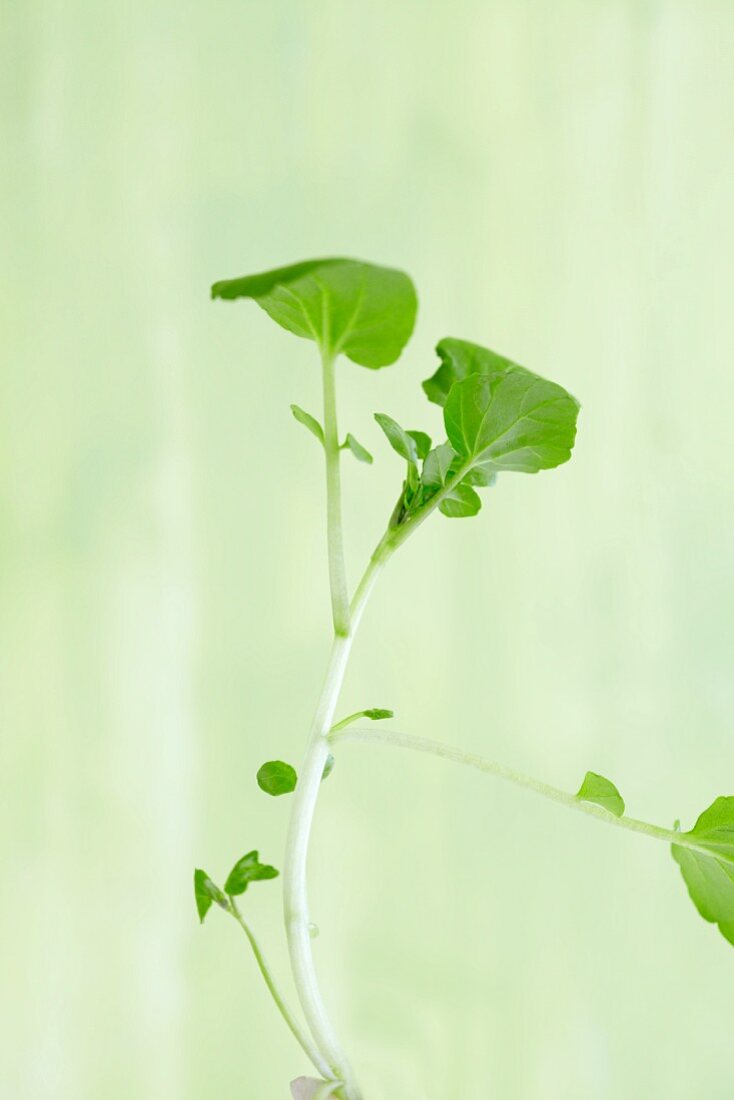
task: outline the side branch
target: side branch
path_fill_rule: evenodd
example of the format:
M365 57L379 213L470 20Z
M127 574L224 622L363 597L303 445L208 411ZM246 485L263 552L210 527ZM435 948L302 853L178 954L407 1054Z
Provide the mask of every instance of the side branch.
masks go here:
M529 790L543 797L611 825L648 836L666 843L698 850L698 846L686 834L656 826L629 816L616 816L597 804L581 800L576 796L496 762L443 743L419 736L380 729L366 729L351 727L335 733L329 738L330 742L355 741L368 742L417 751L471 767Z
M329 1068L316 1046L297 1021L281 995L258 942L233 898L229 897L229 911L243 930L251 946L257 965L276 1006L287 1026L302 1049L314 1066L322 1076L330 1076Z

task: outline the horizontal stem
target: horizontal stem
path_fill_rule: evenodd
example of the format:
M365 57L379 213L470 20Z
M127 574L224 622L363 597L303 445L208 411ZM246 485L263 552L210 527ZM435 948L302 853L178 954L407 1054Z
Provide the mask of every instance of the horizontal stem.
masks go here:
M296 1040L319 1073L325 1077L330 1077L330 1070L315 1044L299 1025L280 993L257 940L241 913L234 899L230 897L229 902L230 907L229 911L239 924L247 937L254 954L259 969L269 991L282 1017ZM337 1087L333 1083L332 1088Z
M471 767L529 790L543 797L611 825L648 836L661 841L698 851L709 856L711 852L700 846L687 834L663 828L625 815L617 816L594 803L583 801L574 795L501 764L443 743L422 737L383 729L365 729L352 727L329 737L330 742L357 741L380 744L417 751Z

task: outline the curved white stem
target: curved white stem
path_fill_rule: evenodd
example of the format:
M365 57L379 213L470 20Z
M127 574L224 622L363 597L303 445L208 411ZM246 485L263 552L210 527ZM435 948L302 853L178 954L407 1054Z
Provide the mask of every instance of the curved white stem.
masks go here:
M351 606L351 624L349 634L335 636L325 679L312 724L308 746L296 789L288 834L284 865L284 915L294 981L302 1008L315 1042L333 1074L342 1081L347 1100L361 1100L361 1094L354 1081L353 1072L328 1016L318 984L309 929L310 920L307 885L307 858L314 815L324 768L329 751L328 737L352 646L365 607L378 576L391 552L389 547L376 550L359 585Z
M319 989L313 957L307 887L307 858L314 814L324 768L329 751L326 735L331 725L352 642L352 635L335 637L324 684L312 724L306 755L298 779L287 839L284 866L284 913L291 963L295 984L305 1017L315 1041L333 1074L343 1080L349 1088L353 1075L328 1016ZM347 1093L349 1100L357 1100L359 1093L353 1089Z

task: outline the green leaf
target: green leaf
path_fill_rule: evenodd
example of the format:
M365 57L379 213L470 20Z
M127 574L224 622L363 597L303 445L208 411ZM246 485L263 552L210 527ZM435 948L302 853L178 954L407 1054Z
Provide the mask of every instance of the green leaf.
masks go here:
M328 754L325 763L323 770L321 779L324 780L330 775L334 768L335 764L335 759L332 754Z
M369 464L373 463L373 455L361 445L351 433L348 433L342 446L341 449L349 449L355 458L359 461Z
M396 421L386 414L376 412L375 419L383 431L394 450L403 458L411 464L416 465L419 459L417 443L412 434L403 429Z
M462 480L464 484L482 487L492 487L496 482L497 478L497 474L490 464L484 464L480 463L471 468Z
M350 259L327 258L307 261L250 276L216 282L211 289L212 298L233 299L243 297L253 299L283 328L301 337L314 340L326 355L344 354L358 364L375 369L391 364L399 357L413 330L417 309L417 299L412 280L403 272Z
M734 945L734 796L718 797L711 806L701 814L692 830L681 835L695 843L696 847L692 848L674 843L671 848L673 857L679 865L690 896L700 915L708 922L717 924L724 937Z
M257 782L261 790L274 797L289 793L295 789L297 782L297 772L290 764L277 760L265 762L257 771Z
M444 410L444 419L449 441L468 468L481 467L487 477L494 472L505 470L533 473L560 465L568 460L575 440L578 402L561 387L511 363L506 369L497 368L484 374L474 373L453 385ZM473 349L473 355L484 349Z
M441 360L441 365L430 379L423 382L422 386L429 400L441 406L445 405L453 385L472 374L488 375L505 371L517 366L512 361L490 350L471 343L453 338L444 338L437 346L436 350Z
M416 445L417 456L420 460L424 460L431 449L431 438L425 432L414 430L410 430L406 433L412 438Z
M227 897L202 869L196 869L194 873L194 884L195 900L200 921L202 924L213 902L226 910L229 906Z
M481 499L472 487L462 482L452 488L439 505L439 511L449 518L467 518L475 515L481 510Z
M608 779L594 772L588 771L576 796L579 800L596 804L619 818L624 814L625 803L616 786Z
M422 503L428 501L438 491L444 488L447 481L457 473L461 462L450 443L444 443L429 452L424 463L422 476L423 494ZM482 476L480 466L469 472L444 498L439 505L439 511L449 518L464 518L476 515L481 507L481 501L471 485L485 485L490 483ZM471 476L476 473L476 477Z
M295 419L309 430L319 441L324 446L324 433L321 424L311 415L297 405L291 404L290 408Z
M233 896L243 894L251 882L272 879L278 876L279 872L272 866L260 864L257 851L252 851L241 858L231 870L224 887L226 893Z
M447 442L436 447L427 454L424 462L422 474L422 484L429 489L439 489L443 487L446 481L453 462L457 456L452 446Z

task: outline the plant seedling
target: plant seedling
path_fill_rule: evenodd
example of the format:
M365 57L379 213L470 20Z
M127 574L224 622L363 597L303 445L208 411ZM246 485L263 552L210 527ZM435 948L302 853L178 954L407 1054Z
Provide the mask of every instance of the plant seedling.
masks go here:
M283 999L258 944L236 901L254 883L275 878L279 871L260 861L256 850L236 862L221 889L202 869L194 872L195 901L202 923L214 903L239 922L249 941L262 975L279 1012L320 1077L299 1077L290 1084L295 1100L335 1097L339 1100L362 1100L363 1094L328 1013L317 978L312 949L315 927L311 922L307 890L307 861L312 825L321 783L333 770L335 750L347 741L366 742L431 754L511 782L604 823L636 832L669 845L696 909L734 945L734 796L717 798L688 832L657 826L626 815L624 801L614 782L589 770L575 795L485 758L428 738L397 732L382 723L394 716L387 708L370 707L335 721L335 712L352 644L377 578L395 552L436 512L450 519L474 517L482 507L484 493L506 472L537 473L568 462L574 445L579 404L561 385L547 380L488 349L459 339L445 338L438 343L439 368L422 385L427 398L442 408L446 439L435 444L423 430L405 429L386 413L375 413L376 421L402 464L403 476L384 531L351 598L348 593L343 553L340 461L343 450L369 464L373 456L349 432L340 443L336 396L336 363L340 356L373 371L396 362L412 333L418 306L411 278L399 271L349 259L330 258L303 262L256 275L222 281L212 287L213 299L252 299L281 327L316 344L322 368L323 422L292 404L293 417L316 438L324 455L327 497L326 522L333 641L323 688L314 715L300 772L282 760L267 760L257 772L257 785L270 796L293 795L283 869L284 916L294 987L301 1010L298 1017Z

